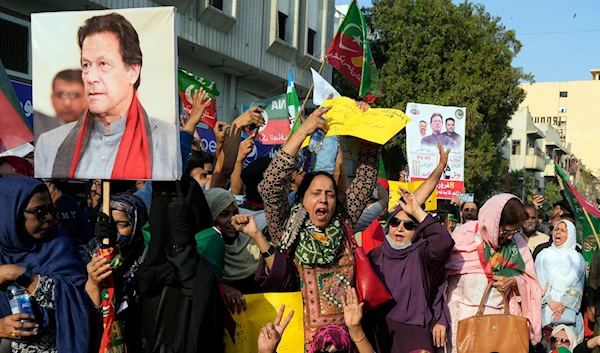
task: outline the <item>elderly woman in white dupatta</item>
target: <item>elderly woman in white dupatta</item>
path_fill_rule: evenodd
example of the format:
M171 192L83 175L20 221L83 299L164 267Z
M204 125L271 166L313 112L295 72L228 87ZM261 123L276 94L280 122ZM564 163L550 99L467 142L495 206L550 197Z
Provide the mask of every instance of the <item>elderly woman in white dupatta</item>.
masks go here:
M586 268L586 264L581 254L576 251L576 232L574 224L567 220L561 220L554 229L553 244L539 254L535 262L535 267L541 287L546 289L542 301L542 327L548 326L552 327L562 324L572 328L577 338L577 343L582 342L584 329L582 315L579 311L583 294Z

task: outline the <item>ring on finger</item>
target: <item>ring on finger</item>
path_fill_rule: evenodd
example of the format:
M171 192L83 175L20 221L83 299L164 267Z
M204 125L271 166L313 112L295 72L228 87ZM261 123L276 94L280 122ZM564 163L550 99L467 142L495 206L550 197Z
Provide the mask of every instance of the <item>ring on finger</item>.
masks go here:
M13 330L11 334L10 333L10 337L16 338L17 337L16 334L16 330Z
M235 303L236 302L236 298L232 298L231 301L231 303Z

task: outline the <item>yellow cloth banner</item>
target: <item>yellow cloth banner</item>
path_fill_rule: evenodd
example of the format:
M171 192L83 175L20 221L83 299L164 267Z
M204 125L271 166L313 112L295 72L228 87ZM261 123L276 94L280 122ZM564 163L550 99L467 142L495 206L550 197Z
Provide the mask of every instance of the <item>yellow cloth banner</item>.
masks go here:
M408 183L406 182L392 181L388 181L390 188L389 197L390 195L389 206L389 212L393 211L393 207L396 205L400 198L400 196L398 193L399 186L411 191L414 193L425 181L417 181ZM437 210L437 187L428 198L425 203L425 211L432 211Z
M323 117L328 120L329 130L326 136L333 136L338 135L347 136L351 136L382 145L386 143L406 126L411 120L408 116L401 111L396 109L372 108L363 113L357 106L355 101L346 97L341 97L323 102L321 106L325 107L332 105L332 109ZM302 147L308 146L310 136L304 142Z
M225 335L225 353L258 353L257 343L261 328L265 326L269 322L273 323L282 304L285 305L285 310L282 318L282 322L286 318L290 311L294 309L294 315L286 329L277 350L278 353L304 353L304 330L303 305L301 292L293 292L289 293L271 293L244 295L248 309L240 314L233 314L233 317L236 322L235 345L228 334Z

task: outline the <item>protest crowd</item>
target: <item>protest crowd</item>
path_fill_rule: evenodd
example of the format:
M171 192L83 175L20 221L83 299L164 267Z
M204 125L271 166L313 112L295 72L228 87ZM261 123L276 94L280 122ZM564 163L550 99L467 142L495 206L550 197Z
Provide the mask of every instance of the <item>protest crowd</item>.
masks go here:
M298 112L298 123L273 157L263 156L248 164L244 162L255 146L259 129L267 124L261 107L251 107L229 123L215 122L216 154L207 153L196 131L211 100L202 87L194 92L191 113L180 116L179 147L164 146L165 151L176 149L182 162L179 180L113 178L88 180L72 177L80 173L86 153L74 134L73 143L82 162L65 165L71 178L34 178L35 163L44 151L38 150L24 157L0 156L0 352L242 352L230 346L242 342L249 352L271 353L292 351L285 337L295 336L296 352L410 353L415 352L599 352L600 337L585 332L600 318L598 287L600 256L596 251L589 273L577 238L575 207L566 195L562 177L557 176L563 199L554 205L552 217L546 222L539 218L544 199L537 195L531 204L512 194L498 193L481 204L474 200L463 202L456 196L432 209L425 206L445 173L451 151L462 143L454 130L441 136L442 115L430 117L438 132L422 139L436 148L437 162L429 176L415 188L392 187L381 171L382 144L359 138L349 140L358 150L354 171L348 171L341 138L326 135L317 153L305 147L305 140L333 129L325 118L346 101L334 99L309 113ZM118 154L115 163L128 170L126 175L152 175L155 171L142 163L123 163ZM271 306L269 319L259 318L257 298L281 297L278 307ZM377 109L360 100L350 102L357 116ZM92 127L94 110L92 104L83 117ZM83 76L95 74L92 63L83 64ZM80 33L80 48L86 40L99 33ZM138 103L134 93L123 116ZM76 82L82 71L61 78ZM73 121L84 136L87 127ZM92 131L88 148L95 143ZM117 123L103 120L106 126Z

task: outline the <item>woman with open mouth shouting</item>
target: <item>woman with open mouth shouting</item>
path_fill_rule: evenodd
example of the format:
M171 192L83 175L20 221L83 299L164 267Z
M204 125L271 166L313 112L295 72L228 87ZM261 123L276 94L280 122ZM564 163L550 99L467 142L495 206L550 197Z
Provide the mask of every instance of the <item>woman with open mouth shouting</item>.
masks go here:
M332 108L327 107L315 110L288 140L271 162L259 187L260 193L264 201L269 234L274 245L285 256L276 254L275 262L269 276L282 272L297 278L295 288L285 288L289 290L302 290L305 321L305 349L307 350L319 328L331 324L344 325L342 299L348 286L353 286L354 274L354 260L345 229L352 229L365 207L376 184L378 173L378 163L381 146L365 141L360 141L358 166L355 179L343 195L339 195L334 177L327 172L313 172L306 175L297 191L294 205L290 207L286 188L296 167L297 155L305 138L312 135L318 128L326 132L328 128L326 120L320 118ZM295 271L281 270L284 268L295 267ZM351 338L357 341L361 340L362 336Z

